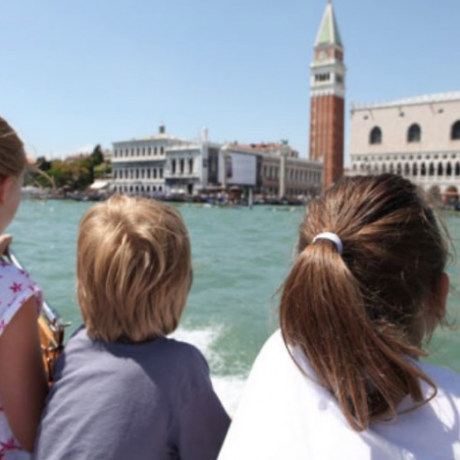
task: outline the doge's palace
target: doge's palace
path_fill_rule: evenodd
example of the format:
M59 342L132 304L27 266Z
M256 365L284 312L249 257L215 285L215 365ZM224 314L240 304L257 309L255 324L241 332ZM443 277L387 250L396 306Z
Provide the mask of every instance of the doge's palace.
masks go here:
M460 186L460 92L428 95L383 103L364 105L352 104L350 124L351 128L350 137L351 174L374 174L389 172L400 174L410 179L435 196L444 196L444 202L452 204L458 201Z

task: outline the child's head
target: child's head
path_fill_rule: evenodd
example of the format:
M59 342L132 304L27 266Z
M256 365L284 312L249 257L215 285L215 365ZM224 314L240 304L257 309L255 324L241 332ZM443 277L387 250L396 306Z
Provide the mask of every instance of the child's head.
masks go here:
M14 130L4 119L0 117L0 234L7 227L13 218L17 210L19 203L23 173L27 164L23 143Z
M432 384L430 380L406 358L424 355L420 348L424 338L428 337L445 314L445 304L448 288L448 280L444 272L448 255L446 235L419 188L400 176L388 175L346 178L335 185L308 207L307 214L301 226L298 244L298 257L284 285L279 315L286 343L298 345L303 349L321 382L336 396L350 424L356 429L366 428L370 421L395 413L396 407L405 395L410 394L415 401L423 400L419 382L420 378ZM312 239L324 232L333 232L340 240L344 250L340 253L335 242L328 239Z
M77 292L79 303L88 334L91 338L109 341L125 341L138 342L169 334L177 328L192 282L191 254L188 233L181 216L170 207L153 200L115 195L108 200L89 209L82 218L78 240L77 261Z

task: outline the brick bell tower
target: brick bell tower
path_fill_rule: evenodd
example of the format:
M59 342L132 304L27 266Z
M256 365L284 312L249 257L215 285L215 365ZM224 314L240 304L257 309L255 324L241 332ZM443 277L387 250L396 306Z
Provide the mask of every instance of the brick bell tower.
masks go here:
M323 179L323 189L326 189L343 176L344 162L344 129L345 79L344 50L331 0L329 0L324 14L314 47L314 60L311 66L311 81L310 85L311 95L310 134L310 159L323 161L324 166Z

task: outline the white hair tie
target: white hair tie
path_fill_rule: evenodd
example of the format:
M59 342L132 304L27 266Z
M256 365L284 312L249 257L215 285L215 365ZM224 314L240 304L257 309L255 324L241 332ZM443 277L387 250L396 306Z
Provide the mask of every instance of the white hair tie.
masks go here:
M339 254L342 254L343 248L343 244L340 238L334 233L329 232L325 232L317 235L313 238L312 243L313 245L317 240L321 239L325 239L330 241L334 243Z

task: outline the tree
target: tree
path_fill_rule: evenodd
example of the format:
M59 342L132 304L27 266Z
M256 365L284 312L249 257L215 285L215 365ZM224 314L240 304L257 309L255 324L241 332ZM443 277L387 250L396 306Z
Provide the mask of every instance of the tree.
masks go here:
M37 167L43 174L35 174L31 179L30 183L37 184L43 187L55 186L59 188L66 187L72 190L83 190L93 183L95 177L103 177L110 173L111 169L111 162L104 162L104 158L101 146L97 144L92 153L89 155L71 158L64 160L57 160L47 161L45 157L41 157L37 158Z
M44 171L48 171L51 167L51 162L50 162L43 156L39 156L41 157L37 157L36 162L36 167L41 170Z
M98 143L94 149L90 156L92 163L93 167L102 164L104 161L104 156L100 145Z
M112 170L112 166L110 162L105 162L93 168L93 175L95 179L98 179L105 178L111 174Z

